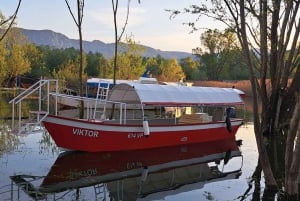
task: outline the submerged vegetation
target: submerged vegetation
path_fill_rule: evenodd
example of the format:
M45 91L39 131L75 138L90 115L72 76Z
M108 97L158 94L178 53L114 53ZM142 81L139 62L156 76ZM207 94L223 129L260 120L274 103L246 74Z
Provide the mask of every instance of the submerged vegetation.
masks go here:
M20 142L18 136L14 135L11 134L11 131L9 127L2 121L4 120L0 120L0 157L1 159L3 155L7 153L10 153L16 150Z

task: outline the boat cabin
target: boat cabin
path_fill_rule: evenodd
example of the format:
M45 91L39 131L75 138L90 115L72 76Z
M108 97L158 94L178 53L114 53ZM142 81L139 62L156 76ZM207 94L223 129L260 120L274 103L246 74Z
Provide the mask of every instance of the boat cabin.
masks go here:
M244 104L241 96L242 92L237 93L236 89L227 88L205 87L200 87L173 85L145 84L133 83L122 83L115 86L110 92L107 99L106 104L109 108L113 107L108 105L115 104L114 111L105 110L105 117L112 119L121 119L127 123L134 120L148 120L150 123L154 121L159 121L160 123L167 122L167 119L171 120L175 123L206 123L214 121L225 121L226 117L235 118L236 114L235 107ZM106 114L110 112L112 114Z

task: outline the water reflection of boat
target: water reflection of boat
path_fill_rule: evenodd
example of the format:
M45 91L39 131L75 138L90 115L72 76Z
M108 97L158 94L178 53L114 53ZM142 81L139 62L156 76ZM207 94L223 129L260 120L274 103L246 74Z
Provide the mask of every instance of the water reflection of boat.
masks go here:
M141 150L137 151L92 153L82 152L63 152L57 159L46 176L38 188L29 183L30 195L36 195L40 197L44 197L48 194L57 194L72 189L81 190L82 192L88 188L94 188L95 196L99 196L106 197L105 194L109 194L110 200L150 200L156 198L162 198L167 196L202 188L206 182L212 182L238 178L241 173L242 156L235 140L224 140L206 143L177 146L165 148ZM11 179L25 190L24 183L25 179L20 179L22 175L11 176ZM230 167L230 162L235 159L239 159L239 164L234 167ZM229 166L227 171L225 167Z

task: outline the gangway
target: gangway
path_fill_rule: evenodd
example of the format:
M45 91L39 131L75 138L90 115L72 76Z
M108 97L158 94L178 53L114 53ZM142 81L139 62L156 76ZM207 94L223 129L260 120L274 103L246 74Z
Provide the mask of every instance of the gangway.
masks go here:
M19 94L8 103L12 104L12 131L18 134L24 134L32 132L38 130L42 129L41 123L44 119L49 114L50 110L50 92L54 90L58 94L58 80L52 80L54 79L47 80L41 79L33 85ZM29 111L29 118L27 119L22 118L22 102L27 99L32 95L37 93L38 95L37 99L38 103L38 109L35 111ZM57 116L57 98L55 98L55 107L54 111ZM15 122L18 119L18 124L16 127Z

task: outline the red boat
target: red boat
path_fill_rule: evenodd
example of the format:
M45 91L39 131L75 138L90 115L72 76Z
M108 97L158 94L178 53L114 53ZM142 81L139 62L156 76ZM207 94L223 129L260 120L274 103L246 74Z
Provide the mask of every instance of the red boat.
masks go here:
M234 108L238 105L243 105L243 101L241 98L241 93L237 93L236 89L225 88L182 86L151 84L127 83L117 84L108 94L108 88L100 88L98 92L96 104L103 104L104 106L102 111L95 105L94 111L87 110L86 119L65 117L58 115L49 115L43 119L43 124L59 148L66 150L77 150L91 152L108 151L131 150L162 147L214 141L219 140L234 139L239 126L243 123L243 118L236 118L236 112ZM126 108L139 103L141 109L127 110ZM152 111L144 110L148 106L156 107ZM167 112L170 107L175 108L169 113Z
M241 153L234 138L227 140L215 141L207 143L202 143L151 149L113 152L87 153L89 152L63 152L57 159L45 177L39 177L27 175L19 175L11 176L11 179L18 185L23 187L24 191L28 190L31 196L35 195L46 198L48 194L55 193L54 197L61 197L56 193L65 192L61 195L67 195L66 191L70 191L70 189L75 189L85 195L88 200L93 199L92 191L88 187L95 188L95 192L102 192L97 196L104 196L106 191L114 200L139 200L143 198L148 198L145 200L151 200L158 197L161 199L166 196L202 188L205 183L238 178L241 173L242 157ZM41 184L35 187L34 183L28 182L30 179L36 183ZM38 183L37 179L43 179Z

